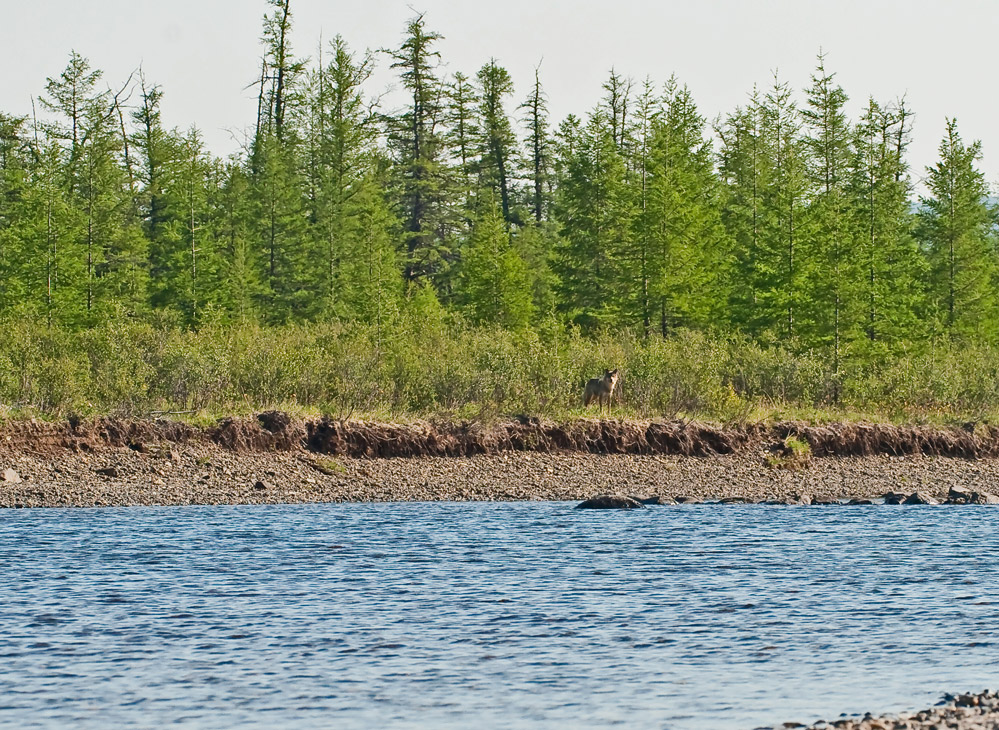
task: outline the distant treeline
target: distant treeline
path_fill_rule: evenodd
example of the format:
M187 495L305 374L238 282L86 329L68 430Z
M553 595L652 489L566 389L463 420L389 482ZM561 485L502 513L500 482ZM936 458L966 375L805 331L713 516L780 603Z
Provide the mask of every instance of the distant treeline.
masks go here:
M624 327L636 336L669 338L678 330L734 332L764 346L782 343L793 351L820 353L837 376L846 362L926 349L942 339L989 344L999 340L999 238L984 176L977 168L981 144L962 142L955 120L948 120L938 163L926 171L926 197L916 199L906 155L914 116L903 100L868 101L859 119L846 118L847 96L820 55L810 85L800 95L779 79L747 96L747 103L709 125L681 81L634 81L611 71L596 109L550 121L540 68L530 88L515 91L509 73L492 58L473 75L444 73L436 34L421 15L409 21L397 46L377 53L355 51L339 36L308 60L290 47L291 0L266 0L257 110L240 153L221 160L206 150L198 129L165 129L160 116L165 92L140 72L112 87L75 51L64 71L50 79L31 114L0 114L0 314L9 322L22 316L73 331L124 317L157 325L200 328L209 324L359 323L388 333L415 307L440 306L462 321L523 331L556 322L587 334ZM390 63L409 102L396 112L381 108L367 83L376 63Z

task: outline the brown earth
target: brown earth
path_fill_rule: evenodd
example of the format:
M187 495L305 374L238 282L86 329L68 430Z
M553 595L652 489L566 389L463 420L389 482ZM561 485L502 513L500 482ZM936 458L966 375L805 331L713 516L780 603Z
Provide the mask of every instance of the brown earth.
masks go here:
M695 423L586 420L559 425L528 418L496 425L415 423L403 425L329 420L300 422L281 412L268 412L250 420L226 419L207 429L167 420L132 421L107 418L57 423L13 422L0 426L0 507L147 505L456 500L582 500L602 492L668 499L750 501L797 501L803 494L818 500L877 498L890 491L921 492L942 501L952 487L999 494L999 430L991 428L940 429L862 424L815 426L793 423L723 427ZM784 442L791 435L811 446L803 453ZM17 478L3 478L9 468Z

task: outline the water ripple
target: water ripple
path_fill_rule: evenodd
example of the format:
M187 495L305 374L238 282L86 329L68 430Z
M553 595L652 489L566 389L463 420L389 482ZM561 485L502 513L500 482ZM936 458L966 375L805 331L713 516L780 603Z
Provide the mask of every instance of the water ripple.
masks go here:
M0 511L0 725L42 728L171 725L195 728L250 727L460 728L474 722L492 728L575 726L724 730L874 710L914 709L934 702L942 691L996 686L999 568L994 560L999 510L975 507L870 509L743 507L658 508L628 513L580 513L561 503L414 504Z

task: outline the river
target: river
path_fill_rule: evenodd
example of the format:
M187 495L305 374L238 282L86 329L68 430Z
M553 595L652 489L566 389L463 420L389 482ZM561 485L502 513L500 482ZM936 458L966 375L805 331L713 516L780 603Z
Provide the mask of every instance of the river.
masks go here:
M569 503L533 502L0 510L0 726L51 728L147 727L165 725L194 728L468 728L614 727L725 730L930 706L946 691L978 690L999 684L999 560L999 509L984 507L796 507L699 505L619 511L575 511Z

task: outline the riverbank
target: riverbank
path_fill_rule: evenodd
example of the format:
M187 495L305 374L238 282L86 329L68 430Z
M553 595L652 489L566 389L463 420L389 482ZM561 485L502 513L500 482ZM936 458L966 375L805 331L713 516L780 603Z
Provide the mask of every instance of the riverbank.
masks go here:
M227 420L204 430L178 422L102 420L70 423L10 423L0 428L0 507L90 507L99 506L399 501L529 500L582 500L600 493L621 493L665 501L744 500L748 502L857 499L876 499L889 492L919 493L942 502L953 487L984 493L999 493L999 459L993 457L999 442L991 429L903 430L886 426L807 426L799 424L757 425L727 428L702 424L587 421L559 425L519 421L487 428L475 425L373 424L326 421L299 424L278 412L247 421Z
M792 722L785 723L774 728L798 728L802 730L895 730L932 730L946 728L950 730L999 730L999 692L985 690L980 693L947 696L942 704L936 707L916 712L876 717L869 714L861 718L841 718L831 721L823 721L807 726Z

